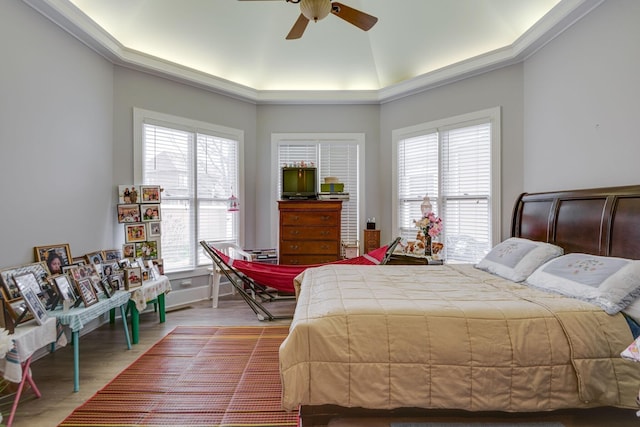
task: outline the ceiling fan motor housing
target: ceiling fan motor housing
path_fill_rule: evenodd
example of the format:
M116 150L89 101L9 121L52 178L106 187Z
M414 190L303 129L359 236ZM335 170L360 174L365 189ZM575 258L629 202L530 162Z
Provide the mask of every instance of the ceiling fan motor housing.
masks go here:
M308 20L312 20L316 22L326 17L331 11L331 0L300 0L300 8L301 12Z

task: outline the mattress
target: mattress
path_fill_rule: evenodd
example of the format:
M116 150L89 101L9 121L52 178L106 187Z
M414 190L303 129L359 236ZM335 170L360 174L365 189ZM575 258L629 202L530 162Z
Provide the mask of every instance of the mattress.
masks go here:
M595 305L530 288L476 269L470 265L416 266L390 265L381 266L327 265L306 270L295 279L298 300L289 335L280 347L280 371L283 389L282 404L285 409L294 410L301 405L332 405L378 409L392 409L406 407L459 409L474 411L494 410L516 412L603 406L636 408L635 398L640 380L640 372L633 363L620 358L620 354L634 339L622 315L609 315Z

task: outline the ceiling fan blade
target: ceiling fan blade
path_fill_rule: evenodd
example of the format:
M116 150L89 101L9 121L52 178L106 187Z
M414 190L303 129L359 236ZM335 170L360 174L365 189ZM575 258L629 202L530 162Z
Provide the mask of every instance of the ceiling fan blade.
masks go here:
M295 23L286 37L287 40L298 39L302 36L306 28L309 21L302 13L300 15Z
M367 31L375 25L378 20L378 18L338 2L332 2L332 6L331 13L352 24L365 31Z

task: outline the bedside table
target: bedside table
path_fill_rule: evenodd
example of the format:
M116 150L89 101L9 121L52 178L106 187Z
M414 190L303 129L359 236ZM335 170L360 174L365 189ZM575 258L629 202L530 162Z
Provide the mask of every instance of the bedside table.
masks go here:
M434 260L429 257L422 257L414 256L406 254L398 253L393 253L386 265L442 265L444 264L443 260Z

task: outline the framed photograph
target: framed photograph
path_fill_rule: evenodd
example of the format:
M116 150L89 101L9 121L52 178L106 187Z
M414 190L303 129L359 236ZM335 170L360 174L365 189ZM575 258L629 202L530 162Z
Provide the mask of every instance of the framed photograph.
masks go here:
M112 261L116 262L122 258L122 253L120 249L108 249L110 250L105 250L103 251L104 255L104 260L107 262Z
M135 243L127 243L123 245L122 254L122 258L134 258L135 256Z
M111 298L114 292L109 279L110 278L106 277L101 280L101 284L103 291L103 293L108 297L106 298Z
M33 289L29 288L24 291L23 296L24 299L28 308L31 312L37 323L41 325L48 319L48 315L46 310L44 306L38 296Z
M14 280L15 276L31 272L35 275L41 289L46 289L50 287L47 278L50 274L46 262L42 261L29 264L1 269L0 272L0 280L2 283L2 291L6 300L10 302L17 299L22 299L19 289Z
M161 222L159 221L151 221L147 223L147 235L149 238L154 237L160 237L161 235Z
M113 275L109 277L109 282L114 293L115 292L119 290L125 290L124 279L124 274L121 272L118 273Z
M133 223L141 221L140 212L140 204L119 204L117 207L117 215L119 223Z
M136 259L142 258L140 259L146 260L158 258L158 241L153 240L149 240L144 242L139 243L135 243L135 251Z
M118 185L118 204L131 204L139 202L138 197L138 187L134 185L128 184L130 185Z
M60 298L64 301L70 301L72 305L76 301L77 297L72 284L71 280L67 274L59 274L61 275L52 276L50 279L53 283L55 287Z
M164 275L164 273L163 260L159 258L157 259L155 259L151 260L156 267L157 267L160 274L160 275Z
M102 278L108 277L116 273L120 268L118 262L106 262L102 264L101 265L101 274Z
M141 204L140 207L143 222L152 221L161 221L161 210L159 204Z
M140 185L140 192L141 198L140 203L160 203L161 199L161 190L160 186L150 185Z
M95 292L94 287L89 278L79 280L77 283L78 290L83 301L85 306L86 307L90 306L98 302L98 298Z
M48 269L51 274L58 274L62 273L62 267L71 263L72 263L72 258L69 244L63 244L42 246L38 246L34 247L35 256L35 260L39 262L46 262Z
M129 267L124 269L125 275L124 274L125 288L127 290L131 290L136 288L142 286L142 272L141 267Z
M84 265L87 263L85 257L83 256L79 257L74 257L73 260L72 264L75 265Z
M147 264L150 276L150 279L155 280L159 279L161 276L160 271L158 267L154 262L155 261L151 259L147 261Z
M146 240L146 224L142 223L136 223L132 224L124 224L125 230L125 242L130 243L141 242Z
M102 264L105 260L104 255L102 251L97 251L85 254L85 257L88 263L91 264L97 265Z
M88 279L92 285L94 289L99 289L101 294L102 291L100 283L101 278L99 273L95 264L87 264L73 267L69 271L76 284L76 288L78 283L82 280Z
M131 259L129 258L124 258L117 262L121 270L127 267L131 267Z

